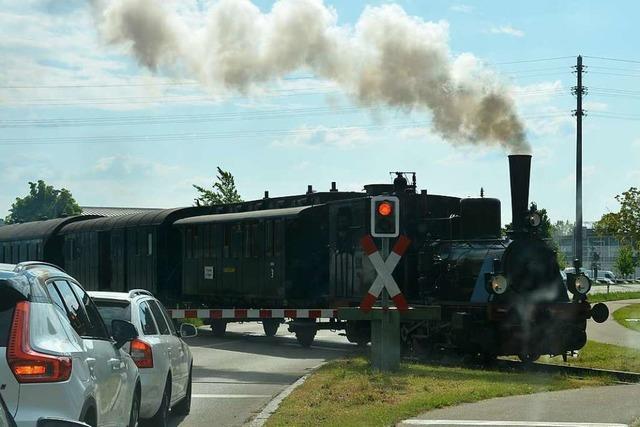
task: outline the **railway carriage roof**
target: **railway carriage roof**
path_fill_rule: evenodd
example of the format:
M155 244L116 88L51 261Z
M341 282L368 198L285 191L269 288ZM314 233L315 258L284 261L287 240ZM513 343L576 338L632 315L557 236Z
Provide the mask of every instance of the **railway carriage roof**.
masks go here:
M54 234L61 228L68 224L79 223L83 221L98 218L98 216L81 215L79 216L74 216L47 220L7 225L0 228L0 242L15 241L38 239L46 240Z
M186 218L175 222L175 225L181 226L222 222L229 222L254 219L281 218L286 217L294 217L304 211L313 207L323 206L321 205L314 205L312 206L304 206L288 208L263 210L244 212L235 213L217 214Z
M67 234L80 232L99 231L107 231L117 229L146 226L157 226L171 223L177 219L183 218L189 216L202 215L212 212L210 207L186 207L181 208L167 209L156 211L147 212L111 217L104 217L92 220L66 225L60 230L60 234Z

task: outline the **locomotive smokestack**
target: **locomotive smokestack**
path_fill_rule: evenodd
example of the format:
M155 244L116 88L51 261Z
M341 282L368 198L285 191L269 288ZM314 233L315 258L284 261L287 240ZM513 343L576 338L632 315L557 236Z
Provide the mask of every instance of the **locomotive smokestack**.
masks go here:
M518 232L523 230L526 213L528 210L529 191L530 179L531 155L509 155L511 195L512 209L512 224L511 231Z

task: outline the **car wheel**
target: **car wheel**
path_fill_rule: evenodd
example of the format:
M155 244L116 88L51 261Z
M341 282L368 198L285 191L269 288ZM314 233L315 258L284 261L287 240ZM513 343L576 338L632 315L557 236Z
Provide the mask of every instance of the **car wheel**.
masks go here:
M162 398L161 404L158 410L154 416L150 419L148 425L156 427L166 427L168 423L169 414L170 408L171 384L170 378L168 378L165 387Z
M133 399L131 409L128 427L137 427L139 421L140 401L141 397L140 396L139 388L136 388Z
M192 368L190 368L187 387L186 393L184 398L173 408L172 412L181 415L187 415L190 413L192 392Z

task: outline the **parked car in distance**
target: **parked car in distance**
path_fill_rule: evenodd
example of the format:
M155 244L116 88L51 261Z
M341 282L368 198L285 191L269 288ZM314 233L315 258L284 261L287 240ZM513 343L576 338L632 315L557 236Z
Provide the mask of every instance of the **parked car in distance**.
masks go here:
M42 419L53 418L82 421L91 426L135 426L138 421L141 388L138 370L130 355L121 348L138 334L131 323L119 320L112 323L113 334L109 333L95 305L79 283L56 266L39 262L26 262L15 265L0 264L0 376L2 384L0 392L18 427L34 427L53 424L53 420Z
M142 387L141 418L148 420L150 425L164 427L167 423L169 411L185 416L190 412L192 383L192 369L193 359L189 347L181 338L191 337L197 334L196 328L190 324L182 324L177 332L168 313L161 303L149 291L137 289L126 292L89 292L104 319L130 321L137 329L138 337L130 343L129 350L134 361L139 368Z

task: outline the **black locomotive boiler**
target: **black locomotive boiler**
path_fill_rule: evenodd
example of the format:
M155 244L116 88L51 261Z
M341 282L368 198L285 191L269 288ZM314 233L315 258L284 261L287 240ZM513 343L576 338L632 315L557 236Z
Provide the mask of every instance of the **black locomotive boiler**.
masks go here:
M365 185L365 192L340 192L333 185L330 191L282 197L271 197L228 205L176 209L114 218L78 217L0 227L0 262L16 262L32 259L53 261L80 278L88 289L112 290L149 289L161 298L177 317L202 317L220 336L230 321L262 321L269 336L287 319L302 345L310 345L318 329L345 329L348 340L363 344L369 340L369 324L362 321L341 321L333 309L358 306L377 275L360 244L361 238L371 232L371 197L390 194L399 198L400 232L412 241L409 248L392 274L411 306L434 305L441 307L439 320L402 322L402 338L406 347L419 351L435 347L453 347L465 352L489 356L517 355L528 361L542 354L563 354L581 348L586 342L586 320L591 317L599 321L606 319L605 305L590 306L586 297L591 284L584 274L569 278L570 299L561 277L554 250L538 235L539 215L528 203L531 156L509 156L512 204L512 223L506 237L502 235L500 200L484 197L466 198L429 194L399 175L392 184Z

